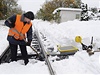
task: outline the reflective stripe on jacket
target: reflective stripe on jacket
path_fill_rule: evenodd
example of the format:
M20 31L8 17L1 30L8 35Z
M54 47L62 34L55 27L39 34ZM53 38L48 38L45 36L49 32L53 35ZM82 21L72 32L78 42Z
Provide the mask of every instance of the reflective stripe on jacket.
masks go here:
M16 39L18 40L22 40L25 39L25 33L28 31L32 24L30 21L29 25L27 22L24 26L24 24L21 20L21 15L17 15L15 23L15 27L14 28L10 28L9 31L8 35L11 36L12 36ZM20 33L20 34L19 35L19 33Z

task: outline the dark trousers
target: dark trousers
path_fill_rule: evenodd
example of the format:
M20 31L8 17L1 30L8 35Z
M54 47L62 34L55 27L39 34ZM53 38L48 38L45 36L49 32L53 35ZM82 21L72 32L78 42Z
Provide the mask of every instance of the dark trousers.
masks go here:
M11 61L17 61L17 57L16 59L17 56L17 53L18 45L15 45L10 43L11 55ZM26 45L19 45L21 51L22 57L24 61L25 64L27 64L29 60L28 59L28 53L27 52Z

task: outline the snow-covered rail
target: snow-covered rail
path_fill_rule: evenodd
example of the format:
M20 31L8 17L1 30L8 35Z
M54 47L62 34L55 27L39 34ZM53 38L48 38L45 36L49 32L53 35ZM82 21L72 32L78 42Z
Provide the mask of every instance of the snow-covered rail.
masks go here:
M51 75L55 75L55 72L52 67L49 60L46 52L45 53L45 49L43 45L40 37L39 38L39 33L37 31L36 34L38 38L38 40L41 46L41 51L44 56L46 64L48 67L48 69Z
M2 63L9 62L11 53L9 45L0 56L0 65Z

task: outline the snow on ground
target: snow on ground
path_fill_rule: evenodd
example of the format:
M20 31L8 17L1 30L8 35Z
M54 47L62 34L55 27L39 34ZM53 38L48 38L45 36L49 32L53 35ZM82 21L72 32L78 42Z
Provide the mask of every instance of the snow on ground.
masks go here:
M94 46L93 50L97 50L95 49L100 48L100 21L92 21L94 20L88 21L77 21L77 20L65 22L59 24L55 23L50 23L46 21L38 20L34 20L33 23L33 29L36 29L41 35L45 36L47 40L45 41L43 41L45 47L47 48L52 46L52 48L53 46L56 52L57 48L57 45L62 45L60 46L68 45L72 45L76 46L79 50L75 55L69 57L69 59L65 59L60 61L56 61L56 59L54 62L50 61L52 65L52 66L55 71L57 75L60 74L100 74L100 53L98 52L91 56L88 55L86 51L83 51L80 44L75 42L75 36L76 36L80 35L83 39L82 42L87 45L90 45L91 37L93 36L94 41L93 39ZM23 64L23 60L20 60L16 62L6 63L0 65L0 74L49 74L47 66L46 66L44 61L41 61L43 62L34 59L30 59L28 65L24 66ZM4 50L8 44L8 41L6 39L8 31L9 28L5 26L0 25L0 52L1 54L3 52L3 48ZM53 57L48 58L51 60L52 58ZM28 47L28 51L30 50ZM0 23L1 24L2 20ZM56 58L55 56L54 58Z
M8 41L6 39L7 35L8 31L7 33L8 28L4 26L0 25L0 56L2 54L3 50L7 48L8 44Z

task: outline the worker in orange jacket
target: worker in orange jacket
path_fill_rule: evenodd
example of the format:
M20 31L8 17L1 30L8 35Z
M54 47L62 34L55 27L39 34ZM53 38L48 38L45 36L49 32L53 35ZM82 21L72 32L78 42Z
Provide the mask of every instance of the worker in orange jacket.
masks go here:
M34 13L30 11L27 12L21 15L14 15L9 18L5 21L5 25L9 27L10 29L9 30L7 39L9 42L10 47L11 51L11 61L17 61L17 57L16 59L17 56L17 52L18 46L19 45L21 52L25 65L27 65L29 61L28 59L28 55L26 46L30 46L31 45L32 37L32 24L31 20L34 20ZM29 41L27 42L23 41L25 40Z

